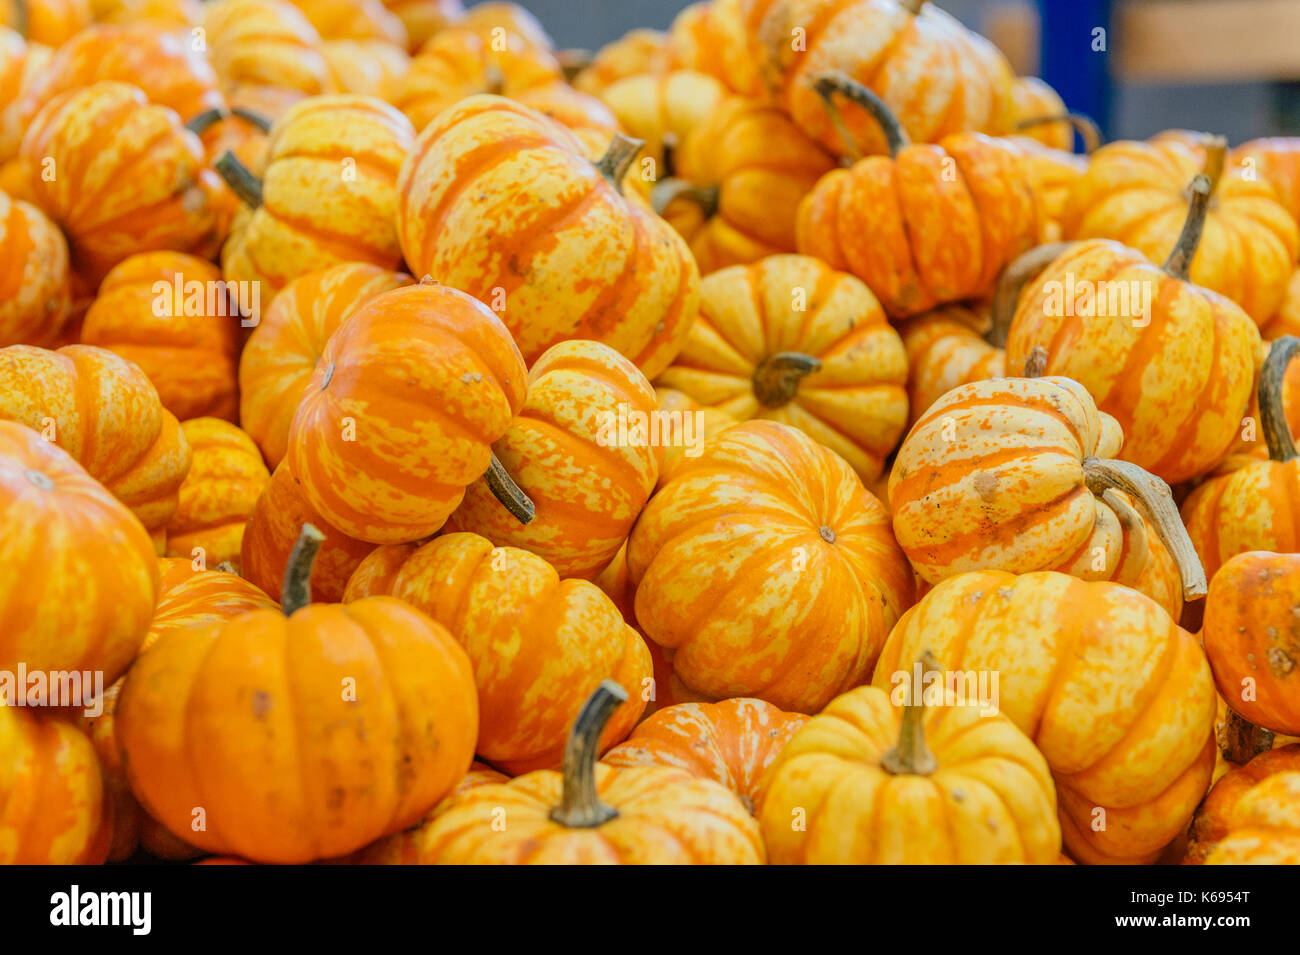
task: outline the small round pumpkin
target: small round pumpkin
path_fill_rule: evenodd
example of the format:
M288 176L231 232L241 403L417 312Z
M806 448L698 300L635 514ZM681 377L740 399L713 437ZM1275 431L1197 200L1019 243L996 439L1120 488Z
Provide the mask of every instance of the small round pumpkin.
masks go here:
M29 43L17 32L7 27L0 26L0 160L8 161L17 154L27 120L23 113L25 97L36 83L41 82L53 51L41 43Z
M601 96L605 90L616 81L640 74L656 74L666 72L671 69L674 56L667 34L662 31L637 27L600 48L573 78L573 84L576 89L594 96Z
M391 85L406 75L411 65L411 58L404 47L379 40L338 39L325 41L320 49L328 65L336 87L340 92L382 98Z
M71 318L71 298L68 247L62 233L37 207L0 192L0 262L4 263L0 276L0 346L15 344L49 345L58 337Z
M674 18L670 28L668 41L675 63L678 67L709 74L723 82L729 90L752 100L765 99L768 92L761 76L758 60L753 54L743 9L744 0L707 0L690 4Z
M1008 375L1005 350L991 345L985 338L992 324L987 306L952 304L916 316L898 327L907 356L908 378L909 429L946 393L962 385Z
M1187 848L1182 861L1186 864L1203 864L1219 843L1238 827L1241 816L1239 808L1243 800L1257 785L1275 775L1300 772L1300 743L1260 753L1244 765L1232 769L1216 782L1197 811L1191 826Z
M445 28L461 20L466 15L461 0L383 0L384 5L399 17L406 29L409 40L409 48L412 52L419 49L429 38Z
M401 19L379 0L290 0L304 14L323 39L378 40L404 48L408 45L409 37Z
M586 131L602 134L607 139L620 130L619 122L611 111L600 99L577 90L560 80L535 86L511 95L512 99L529 107L579 133Z
M301 11L285 0L217 0L204 4L202 27L205 31L211 61L227 94L232 94L244 86L263 86L295 89L312 96L332 92L333 86L327 62L321 52L322 38Z
M1204 859L1206 865L1300 865L1300 771L1273 774L1257 784L1238 801L1233 816L1234 826Z
M534 47L549 50L554 46L552 39L536 16L525 7L519 4L497 0L473 4L457 22L454 26L474 31L483 36L492 36L494 31L501 30L521 37Z
M1300 137L1270 137L1250 141L1233 148L1229 153L1229 162L1240 169L1244 179L1248 171L1251 177L1258 176L1273 186L1281 203L1291 214L1300 223Z
M614 82L599 94L628 134L645 141L644 155L653 160L658 179L675 169L667 163L667 153L683 144L693 131L705 124L727 99L727 90L716 78L700 72L676 69L660 74L637 74Z
M198 23L202 17L201 0L90 0L92 12L97 23L125 23L148 22L174 28L188 28Z
M0 24L15 29L26 39L51 47L58 47L89 27L93 21L89 0L3 0L0 4Z

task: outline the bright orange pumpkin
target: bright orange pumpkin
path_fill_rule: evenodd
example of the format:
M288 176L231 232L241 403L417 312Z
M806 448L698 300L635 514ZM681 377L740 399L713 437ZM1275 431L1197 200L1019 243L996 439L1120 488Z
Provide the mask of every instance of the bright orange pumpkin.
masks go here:
M673 54L667 33L656 30L637 28L629 31L621 37L601 47L574 77L573 84L576 89L594 96L601 96L605 89L617 81L627 77L645 73L652 74L667 72L672 66Z
M216 0L204 4L203 26L211 60L226 94L232 94L244 86L282 87L299 90L309 95L333 92L333 84L327 63L321 51L322 40L319 33L296 7L283 0Z
M535 86L511 95L512 99L531 108L577 132L588 131L601 134L607 138L620 130L619 122L612 112L600 99L577 90L562 81L552 82Z
M407 31L400 18L379 0L290 0L304 14L323 39L377 40L405 48L409 42Z
M461 20L465 14L461 0L383 0L384 5L398 16L407 30L409 41L409 49L413 52L417 50L431 37L441 30Z
M201 0L89 0L96 23L124 23L147 22L174 28L186 28L198 23L202 17Z
M1215 783L1198 809L1191 825L1189 841L1182 862L1186 864L1203 864L1220 842L1239 826L1241 802L1257 785L1275 775L1300 772L1300 743L1261 753L1244 765L1231 770Z
M535 15L519 4L494 0L473 4L457 22L456 26L490 37L498 30L518 35L539 49L552 49L553 41Z
M0 24L14 29L26 39L51 47L58 47L91 25L92 17L89 0L1 0L0 5Z
M0 260L4 265L0 272L0 346L15 344L47 345L53 342L65 328L71 316L71 294L67 244L61 231L36 207L26 202L13 199L0 190Z
M704 73L677 69L661 74L639 74L615 81L600 93L601 98L614 114L625 132L645 142L644 155L653 161L657 179L661 179L674 171L666 162L666 152L682 145L694 130L704 125L727 98L728 92L720 81Z
M21 113L24 98L34 84L41 81L52 53L50 48L38 43L29 43L18 33L7 27L0 27L0 160L8 161L17 154L26 122Z
M681 437L660 450L663 452L658 483L661 487L673 469L682 458L696 456L705 440L737 423L737 419L727 412L715 407L706 407L683 392L658 386L655 390L657 407L660 413L661 429L666 426L670 434Z
M321 48L336 86L340 92L383 98L386 91L409 72L412 60L405 47L378 40L363 40L341 39L324 41Z
M1006 351L991 345L985 337L991 325L988 307L979 304L971 305L955 304L941 307L908 320L898 328L907 355L908 377L909 429L937 401L950 390L968 383L1007 376Z
M1300 772L1284 772L1270 776L1256 785L1239 800L1233 814L1233 827L1205 858L1206 865L1300 865Z
M679 67L708 74L723 82L729 90L752 100L767 98L767 89L760 74L759 63L753 54L742 9L743 0L707 0L693 3L678 14L671 24L668 40L675 64Z
M1229 154L1229 162L1241 169L1244 179L1248 171L1250 176L1258 176L1273 186L1281 203L1291 214L1300 223L1300 137L1269 137L1250 141L1233 148Z

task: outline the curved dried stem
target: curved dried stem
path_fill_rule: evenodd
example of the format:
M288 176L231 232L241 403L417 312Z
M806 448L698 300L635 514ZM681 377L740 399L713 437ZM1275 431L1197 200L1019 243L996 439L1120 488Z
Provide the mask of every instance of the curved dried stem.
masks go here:
M820 370L823 365L818 358L797 352L780 352L767 357L757 366L752 379L755 396L761 404L767 407L780 407L790 402L796 397L801 379Z
M1286 335L1272 342L1265 362L1260 372L1257 395L1261 424L1271 460L1279 462L1291 461L1297 457L1297 450L1285 413L1283 395L1286 374L1289 366L1300 346L1300 337Z
M1198 173L1189 186L1189 210L1179 237L1164 264L1162 269L1170 276L1183 281L1188 281L1190 269L1195 258L1204 226L1213 187L1211 180L1203 173Z
M535 504L512 478L494 453L489 468L484 476L489 489L495 498L522 524L530 524L535 516Z
M884 101L872 90L840 71L828 71L817 76L813 81L813 88L821 98L830 117L849 153L854 160L861 158L862 154L860 147L854 140L834 99L837 94L849 100L866 111L878 123L885 137L890 155L895 157L900 150L910 144L910 139L899 121Z
M905 704L897 743L881 757L881 768L893 775L930 775L938 769L937 759L927 746L924 736L924 687L913 684L910 688L909 702ZM922 682L927 671L942 669L928 648L922 654L919 660Z
M625 690L617 682L607 679L602 681L580 710L567 739L562 765L563 787L560 805L551 808L550 819L568 828L594 828L617 817L617 811L600 800L597 793L595 774L601 734L615 711L628 698Z
M1258 726L1243 718L1228 706L1225 720L1217 734L1217 742L1225 760L1236 765L1244 765L1256 756L1272 748L1276 734L1272 731Z
M666 178L656 183L651 190L651 203L656 213L662 216L670 204L678 198L684 198L698 205L704 218L710 218L717 212L720 191L718 186L698 186L685 180L674 178Z
M257 128L264 133L269 132L274 122L269 118L260 114L242 107L232 107L230 111L231 115L244 120Z
M263 201L262 190L262 181L243 165L233 153L228 150L213 164L214 168L235 194L242 202L254 209L260 207Z
M621 193L623 180L639 152L645 144L644 140L634 138L620 132L614 134L606 151L594 164L603 177Z
M1015 127L1016 131L1023 131L1044 125L1062 123L1068 123L1079 135L1084 145L1084 153L1089 155L1097 150L1105 141L1100 128L1094 120L1084 113L1070 112L1034 117L1020 121Z
M310 581L313 565L320 547L326 536L311 523L305 523L290 553L286 568L281 595L281 609L286 616L290 616L299 609L308 605L311 600Z
M187 129L197 135L201 136L218 123L230 117L232 113L223 107L213 107L198 114L184 124Z
M1067 251L1073 243L1066 242L1054 242L1041 245L1024 253L1008 265L999 276L991 309L990 327L984 339L995 348L1005 348L1010 328L1023 286L1043 271L1049 264Z

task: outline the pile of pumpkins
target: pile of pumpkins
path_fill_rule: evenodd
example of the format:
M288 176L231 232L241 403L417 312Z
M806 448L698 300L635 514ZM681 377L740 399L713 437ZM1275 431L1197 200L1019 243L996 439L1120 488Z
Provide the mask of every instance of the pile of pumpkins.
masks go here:
M639 28L594 53L560 49L521 6L442 0L8 0L0 5L0 681L0 862L71 863L150 858L261 863L1300 863L1300 345L1300 138L1228 144L1194 130L1107 144L1040 79L1016 76L991 44L926 0L707 0L683 10L666 33ZM103 694L75 706L4 674L102 676ZM993 682L992 707L956 698L961 680Z

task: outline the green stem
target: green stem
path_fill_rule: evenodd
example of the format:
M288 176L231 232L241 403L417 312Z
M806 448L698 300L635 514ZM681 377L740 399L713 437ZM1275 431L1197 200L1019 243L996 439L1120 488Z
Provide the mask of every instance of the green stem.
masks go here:
M264 133L269 132L273 124L270 119L258 113L254 112L242 107L233 107L230 111L231 115L242 119L254 126Z
M820 370L822 366L820 359L798 352L781 352L769 356L758 365L753 376L753 392L762 405L773 408L786 405L796 397L801 379Z
M512 478L494 453L489 468L484 476L489 489L495 498L522 524L530 524L535 516L535 504Z
M305 522L289 556L282 587L281 600L281 610L287 616L291 616L298 610L308 605L311 601L310 579L313 565L320 547L326 536L313 525Z
M229 118L231 113L223 107L213 107L197 115L185 123L186 128L197 135L201 136L217 123Z
M214 164L214 168L239 199L248 206L255 209L261 206L263 201L262 190L262 182L249 170L240 161L231 151L227 150Z
M1171 277L1188 282L1190 270L1198 249L1213 188L1212 180L1203 173L1198 173L1190 185L1189 210L1179 237L1164 264L1162 269Z
M1286 335L1272 342L1269 348L1268 356L1260 372L1257 395L1262 428L1271 460L1284 463L1297 458L1297 451L1284 410L1283 393L1287 369L1300 346L1300 340L1296 336Z
M623 179L637 155L645 144L644 140L636 139L620 132L614 134L604 155L594 164L603 177L621 193Z

